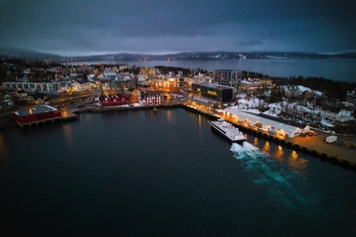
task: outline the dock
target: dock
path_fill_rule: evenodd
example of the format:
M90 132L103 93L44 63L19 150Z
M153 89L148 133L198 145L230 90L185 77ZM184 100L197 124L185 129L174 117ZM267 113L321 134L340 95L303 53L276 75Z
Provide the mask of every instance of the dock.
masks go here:
M225 116L221 116L226 120L237 126L240 130L249 132L250 133L256 134L268 140L271 140L291 148L305 152L315 157L325 160L338 163L347 167L350 167L356 170L356 159L355 155L356 150L348 147L342 146L336 143L329 144L324 141L324 138L331 134L318 131L318 135L314 136L308 136L304 137L298 136L291 138L283 136L276 134L271 134L267 132L252 126L241 123L236 122L236 120L230 118Z
M266 139L309 154L317 158L343 165L352 168L356 171L356 157L355 155L356 149L347 146L349 137L338 135L338 139L344 142L340 143L334 143L330 144L325 142L324 138L331 134L318 131L318 136L305 136L307 137L296 136L292 138L275 134L268 133L268 132L250 125L239 122L235 119L228 116L224 116L222 113L196 108L188 105L183 102L171 103L151 106L129 107L114 107L110 108L94 107L85 107L78 109L78 103L65 107L60 109L60 121L75 120L79 120L80 118L79 112L100 112L98 113L114 111L141 110L150 110L156 107L164 109L171 108L183 108L203 115L211 119L223 118L236 126L242 131L258 135ZM45 119L36 121L37 125L39 122L54 121L53 117L49 119ZM350 137L354 139L353 143L356 142L356 137Z

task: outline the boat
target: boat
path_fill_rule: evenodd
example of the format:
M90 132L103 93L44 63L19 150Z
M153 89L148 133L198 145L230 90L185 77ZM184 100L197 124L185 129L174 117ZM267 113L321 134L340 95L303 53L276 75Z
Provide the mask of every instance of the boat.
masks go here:
M158 110L155 106L155 108L153 108L153 112L158 112Z
M241 142L246 141L246 139L244 135L239 129L235 127L230 123L226 121L223 119L219 119L216 121L212 121L211 124L211 128L213 129L223 136L228 140L231 142Z

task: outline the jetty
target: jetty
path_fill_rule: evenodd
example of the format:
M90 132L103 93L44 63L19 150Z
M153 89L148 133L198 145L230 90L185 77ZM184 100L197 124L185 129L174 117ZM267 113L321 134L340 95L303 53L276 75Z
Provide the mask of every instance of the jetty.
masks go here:
M308 136L304 137L300 136L296 136L292 138L275 134L268 133L268 132L257 128L248 124L241 123L227 116L220 114L216 114L215 116L223 117L226 120L238 127L243 131L250 133L256 134L266 139L271 140L275 142L293 149L302 151L312 155L314 157L333 162L352 168L356 170L356 157L355 155L356 149L354 149L334 143L330 144L325 142L324 138L331 134L318 131L318 136Z

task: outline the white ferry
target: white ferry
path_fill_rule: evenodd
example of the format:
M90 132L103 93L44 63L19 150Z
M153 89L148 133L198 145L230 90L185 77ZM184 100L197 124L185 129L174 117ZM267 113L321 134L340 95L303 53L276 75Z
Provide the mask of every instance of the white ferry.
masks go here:
M227 139L232 142L241 142L246 141L246 139L244 135L239 129L235 127L230 123L222 119L218 119L217 121L212 121L211 124L211 128L218 132L218 133L222 135Z

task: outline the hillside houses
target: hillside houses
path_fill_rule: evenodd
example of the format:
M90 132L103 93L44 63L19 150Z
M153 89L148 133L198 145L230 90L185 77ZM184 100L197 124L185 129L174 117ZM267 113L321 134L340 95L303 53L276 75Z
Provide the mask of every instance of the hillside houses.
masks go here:
M290 98L293 97L303 97L310 98L314 96L324 96L324 93L321 92L316 90L313 90L307 87L305 87L301 85L282 85L284 86L280 86L280 87L283 91L286 97Z
M355 119L352 115L352 114L354 110L354 105L349 103L347 103L347 107L335 106L331 106L327 105L323 106L322 107L320 111L320 115L322 118L332 122L333 123L343 123ZM345 103L341 103L342 106Z

